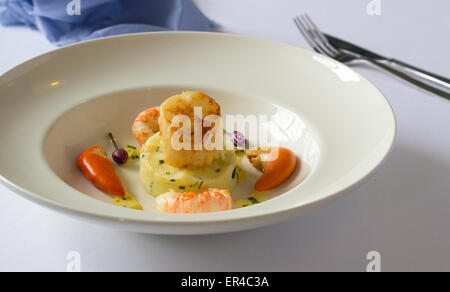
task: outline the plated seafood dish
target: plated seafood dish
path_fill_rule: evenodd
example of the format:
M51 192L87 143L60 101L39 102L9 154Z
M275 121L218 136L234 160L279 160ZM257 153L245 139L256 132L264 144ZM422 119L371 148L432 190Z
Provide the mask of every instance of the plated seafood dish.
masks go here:
M134 175L139 176L141 185L148 195L155 197L157 211L163 213L203 213L223 211L250 206L261 202L270 197L266 194L284 183L301 164L294 153L287 148L268 146L255 146L239 131L228 132L224 130L221 107L215 99L201 92L186 91L166 99L162 104L145 110L138 114L130 129L136 140L136 145L128 145L123 148L119 147L119 138L110 133L106 136L114 146L114 150L109 157L102 146L95 145L83 151L78 158L77 164L87 179L100 190L112 196L110 203L118 206L140 210L144 209L135 197L126 191L126 187L114 169L128 163L139 163L139 170ZM242 162L247 162L259 174L248 194L243 194L247 199L234 199L234 193L237 187L246 180L247 174Z
M393 145L396 131L395 116L386 98L366 79L344 65L306 50L276 42L227 34L184 32L162 32L157 33L126 35L68 46L28 61L0 77L0 95L2 99L0 133L5 151L0 153L0 182L27 200L60 213L117 230L156 234L209 234L245 230L286 221L339 198L371 175L387 157ZM257 132L250 126L256 124Z

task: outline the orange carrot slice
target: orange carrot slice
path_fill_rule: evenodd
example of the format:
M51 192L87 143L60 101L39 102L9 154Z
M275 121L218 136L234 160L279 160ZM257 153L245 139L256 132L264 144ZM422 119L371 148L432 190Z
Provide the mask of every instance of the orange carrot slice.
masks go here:
M267 191L275 188L282 184L286 180L287 180L294 171L296 167L296 162L297 160L295 154L291 150L284 148L280 147L278 150L278 157L271 161L267 161L264 171L263 175L259 178L255 185L254 189L257 191ZM273 151L274 156L277 152Z
M102 146L94 146L87 149L78 157L77 164L84 174L86 178L98 188L103 191L111 195L123 197L126 195L125 189L120 179L117 175L114 167L112 163L108 158Z

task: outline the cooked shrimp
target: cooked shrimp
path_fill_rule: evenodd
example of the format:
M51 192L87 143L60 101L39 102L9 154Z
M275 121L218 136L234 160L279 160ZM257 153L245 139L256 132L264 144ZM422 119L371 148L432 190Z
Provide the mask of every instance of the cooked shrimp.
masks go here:
M158 212L165 213L177 213L181 214L194 213L203 213L223 211L232 209L233 202L230 194L228 190L210 189L199 194L193 192L181 193L170 192L163 194L156 198L157 208Z
M136 139L141 145L145 143L147 139L157 133L159 129L158 119L160 115L160 107L158 106L156 107L150 108L144 111L138 115L132 127L132 133Z
M211 164L218 154L217 148L213 148L205 149L204 139L206 134L218 133L223 134L223 130L221 122L221 109L215 100L203 93L190 91L168 98L161 106L161 115L159 119L159 123L162 136L161 143L168 163L175 167L182 168L191 167L196 168ZM174 149L172 137L175 133L180 133L180 130L183 134L182 138L175 141L186 144L191 149L182 148ZM185 124L181 127L173 126L172 122L179 116L187 117L190 121L190 128L185 128ZM214 124L214 127L205 127L206 123L206 117L216 117L217 119L209 125ZM190 141L184 141L185 135L189 135L188 129L190 130ZM202 126L201 130L194 131L196 123ZM197 108L201 109L201 116L196 110ZM217 138L213 135L215 143ZM198 139L200 133L203 135Z

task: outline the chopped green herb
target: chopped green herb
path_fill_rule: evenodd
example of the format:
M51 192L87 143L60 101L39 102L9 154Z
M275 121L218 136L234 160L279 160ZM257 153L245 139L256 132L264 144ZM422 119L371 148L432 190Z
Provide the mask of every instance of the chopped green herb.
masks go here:
M250 205L246 204L241 207L246 207Z
M121 199L124 201L128 200L124 197Z
M159 164L164 164L165 163L164 160L159 160Z
M159 152L160 148L158 145L156 148L156 152Z
M202 180L199 186L200 189L203 184L203 182Z
M185 186L179 186L179 189L185 190Z
M136 151L137 148L133 146L129 145L127 145L128 148L135 149Z
M222 170L220 169L216 169L216 172L220 172Z
M235 167L232 174L232 178L233 180L236 176L237 171L237 167Z
M174 179L169 180L172 182L173 182L177 181Z
M166 172L166 175L170 175L171 173L170 172Z
M260 203L259 202L256 198L252 197L249 197L248 199L251 203L256 204Z

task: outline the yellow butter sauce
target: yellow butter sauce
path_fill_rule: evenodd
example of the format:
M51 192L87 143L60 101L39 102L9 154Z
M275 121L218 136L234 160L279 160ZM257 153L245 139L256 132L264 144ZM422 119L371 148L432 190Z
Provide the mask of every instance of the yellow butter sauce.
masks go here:
M114 199L110 201L111 204L116 205L122 207L139 210L143 210L142 206L138 203L136 199L131 194L127 193L126 194L124 197L119 197L117 196L113 198Z
M239 184L245 181L246 177L245 172L240 168L238 168L237 171L238 182Z
M128 154L128 161L131 162L139 159L140 155L140 149L137 148L133 146L128 145L126 149L125 149Z
M245 151L241 150L237 150L236 153L237 165L240 166L242 162L242 160L245 155Z
M250 206L256 204L266 201L270 199L268 192L259 192L255 190L254 189L251 193L251 194L248 199L244 200L239 199L234 201L237 207L237 208L241 208Z

